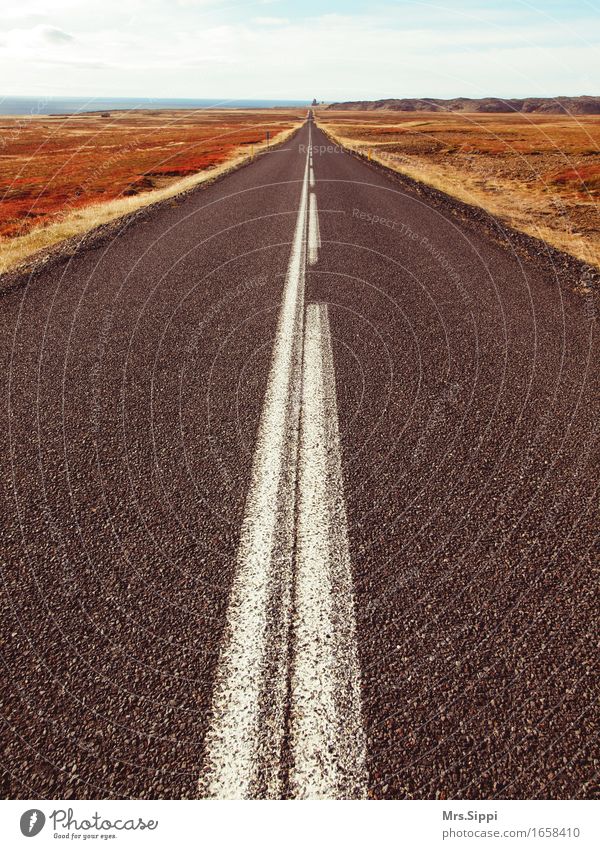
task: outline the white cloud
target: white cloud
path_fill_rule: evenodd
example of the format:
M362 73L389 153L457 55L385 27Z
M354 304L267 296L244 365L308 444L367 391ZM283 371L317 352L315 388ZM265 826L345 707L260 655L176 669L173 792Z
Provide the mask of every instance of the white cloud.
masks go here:
M253 20L259 25L262 26L282 26L288 24L289 20L285 18L275 17L258 17Z
M40 26L40 33L45 40L51 43L58 44L67 42L71 42L75 39L72 35L56 27L50 26Z
M40 59L40 65L47 66L52 66L75 67L81 68L104 69L112 66L107 63L92 60L87 60L83 58L66 58L59 58L61 59L47 58Z
M21 50L26 51L32 48L42 48L47 45L56 46L68 44L75 40L73 36L67 32L57 27L43 24L39 24L35 26L27 28L14 28L6 31L4 35L4 42L5 46L17 54Z

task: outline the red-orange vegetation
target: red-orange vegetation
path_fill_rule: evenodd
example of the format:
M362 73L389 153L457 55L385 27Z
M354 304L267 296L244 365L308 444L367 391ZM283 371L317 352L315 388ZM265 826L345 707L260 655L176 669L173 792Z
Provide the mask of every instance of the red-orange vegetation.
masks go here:
M296 110L141 111L63 116L0 116L0 237L21 236L35 227L52 221L70 211L93 203L141 193L164 187L174 180L215 167L225 162L241 148L260 143L295 124L302 114Z

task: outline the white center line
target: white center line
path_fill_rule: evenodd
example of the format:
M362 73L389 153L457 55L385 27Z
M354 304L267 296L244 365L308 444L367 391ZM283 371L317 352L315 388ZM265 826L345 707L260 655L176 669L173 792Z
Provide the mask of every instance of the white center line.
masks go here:
M259 426L222 646L215 677L211 718L205 741L204 761L199 782L200 796L211 798L282 798L285 793L297 798L363 798L366 794L365 742L361 719L360 684L347 527L343 489L333 361L326 305L309 305L304 318L305 265L316 261L321 242L315 193L308 188L312 171L307 153L299 207L267 385ZM287 730L289 758L283 758Z
M345 505L344 501L334 373L327 305L309 304L306 311L298 472L298 495L296 537L294 616L293 623L290 728L291 767L289 779L291 794L297 798L365 798L366 792L365 742L361 716L360 679L355 630L355 619Z
M288 674L288 641L291 599L297 442L300 396L308 199L308 159L307 155L298 214L269 375L257 437L250 482L229 603L223 649L220 656L213 693L212 718L205 740L205 759L199 785L200 795L211 798L280 798L282 793L280 767L285 721Z
M318 214L317 201L315 192L310 192L309 214L308 233L308 261L310 265L316 264L318 257L318 252L321 246L320 228Z

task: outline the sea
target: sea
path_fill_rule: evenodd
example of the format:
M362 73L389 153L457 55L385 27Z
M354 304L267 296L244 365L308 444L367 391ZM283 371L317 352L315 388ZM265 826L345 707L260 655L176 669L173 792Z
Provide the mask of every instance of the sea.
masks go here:
M9 115L40 115L69 114L96 111L143 109L192 109L247 108L306 107L311 103L307 100L265 100L237 99L154 98L66 97L33 97L0 96L0 114Z

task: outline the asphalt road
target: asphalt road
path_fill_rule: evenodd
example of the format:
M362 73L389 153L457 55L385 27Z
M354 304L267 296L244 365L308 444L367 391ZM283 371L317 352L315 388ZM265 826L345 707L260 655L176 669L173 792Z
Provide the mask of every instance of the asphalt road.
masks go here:
M287 145L211 185L147 213L110 239L78 253L0 295L2 428L7 437L2 456L2 796L10 798L193 798L199 795L409 798L588 798L598 793L598 334L596 304L554 273L548 258L525 257L499 225L494 234L338 149L309 121Z

